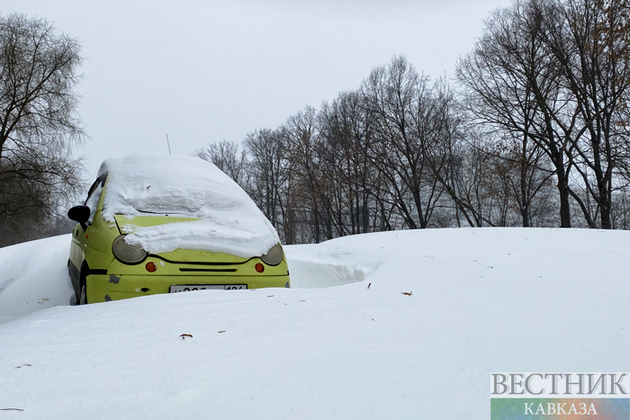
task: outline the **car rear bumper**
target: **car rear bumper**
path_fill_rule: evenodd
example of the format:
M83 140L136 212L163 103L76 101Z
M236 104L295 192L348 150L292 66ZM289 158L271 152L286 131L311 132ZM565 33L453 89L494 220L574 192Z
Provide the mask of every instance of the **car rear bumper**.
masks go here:
M237 276L233 275L225 276L216 275L210 276L193 276L125 275L94 274L86 276L87 294L88 303L102 302L156 294L168 294L171 285L235 285L246 284L248 289L252 289L272 287L290 287L290 280L288 275Z

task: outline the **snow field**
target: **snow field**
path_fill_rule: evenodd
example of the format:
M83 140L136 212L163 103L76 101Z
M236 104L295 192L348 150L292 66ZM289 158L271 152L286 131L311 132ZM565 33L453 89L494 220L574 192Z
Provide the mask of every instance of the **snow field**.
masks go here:
M489 419L491 372L630 372L630 311L628 304L630 293L630 232L614 231L542 229L459 229L391 232L352 236L313 245L285 246L294 288L238 291L210 291L154 296L78 307L68 305L72 292L65 268L70 239L68 235L0 249L0 332L0 409L15 408L24 411L0 411L0 419L146 418L297 419Z

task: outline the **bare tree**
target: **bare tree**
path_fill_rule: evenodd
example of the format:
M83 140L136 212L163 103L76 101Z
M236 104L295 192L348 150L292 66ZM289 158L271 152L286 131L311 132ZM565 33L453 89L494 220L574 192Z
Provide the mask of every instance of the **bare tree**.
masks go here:
M470 130L466 131L462 120L463 116L451 90L444 82L440 81L435 87L433 95L434 108L433 117L430 121L433 127L430 131L434 134L423 142L423 151L425 155L427 164L447 195L454 204L454 221L450 225L462 226L463 218L469 226L480 226L493 223L489 217L491 211L487 205L488 192L486 186L492 183L490 177L492 173L490 163L492 159L485 151L483 145L485 136L478 135L478 131Z
M433 135L431 122L435 109L428 77L418 74L406 58L396 56L387 67L379 67L373 70L362 86L366 105L375 116L374 135L378 137L372 142L375 158L382 173L387 180L387 187L394 203L410 228L426 228L442 192L440 185L427 164L424 143Z
M334 197L336 213L335 220L335 227L339 235L369 232L376 222L380 180L378 169L370 155L373 137L372 130L373 117L363 104L360 91L341 93L331 104L323 104L319 117L319 130L322 141L322 156L323 174L326 184L330 186Z
M77 41L59 32L48 21L41 19L30 19L23 15L11 14L0 17L0 217L3 221L0 229L3 243L35 237L47 220L59 210L60 201L79 186L80 161L72 157L71 146L85 137L77 111L78 96L75 90L79 77L77 73L81 62L80 47Z
M248 165L247 154L245 150L239 150L239 145L233 142L226 141L222 141L218 143L212 143L203 148L196 150L194 154L200 158L212 163L229 176L242 187L246 189L248 184L249 178L247 170Z
M296 204L306 208L312 218L311 225L313 229L313 241L320 242L323 238L328 239L333 238L333 200L322 174L322 164L321 160L322 146L318 131L317 112L313 107L308 106L303 110L288 118L281 131L288 146L293 182L292 197Z
M544 152L553 166L557 180L560 206L561 227L571 227L570 184L570 173L572 165L568 158L572 141L576 135L575 122L578 112L576 106L563 92L561 82L561 71L545 43L546 32L558 17L555 4L550 0L527 0L514 2L513 8L497 10L486 23L484 34L473 52L460 61L457 68L457 77L467 90L466 106L471 113L481 124L489 125L505 133L506 137L521 142L522 174L521 183L533 179L526 174L537 164L529 158L537 158L538 154L529 152L532 144ZM536 186L520 185L521 191L537 191ZM531 197L522 196L522 204L527 205ZM524 216L529 210L523 209Z
M582 178L582 184L590 197L595 201L601 228L612 228L611 211L614 172L618 160L621 140L616 129L616 116L621 108L626 106L630 85L630 40L629 29L630 7L627 0L608 1L604 0L566 0L556 8L561 19L556 25L550 25L545 41L560 67L564 87L575 103L579 118L575 121L580 133L574 137L569 156ZM581 201L580 203L590 225L595 226L594 216Z
M295 242L295 234L289 211L291 194L289 192L291 179L290 172L290 165L287 159L287 146L286 141L279 130L262 129L247 134L244 144L245 150L252 157L248 164L250 180L248 192L255 202L278 231L284 243L290 244Z

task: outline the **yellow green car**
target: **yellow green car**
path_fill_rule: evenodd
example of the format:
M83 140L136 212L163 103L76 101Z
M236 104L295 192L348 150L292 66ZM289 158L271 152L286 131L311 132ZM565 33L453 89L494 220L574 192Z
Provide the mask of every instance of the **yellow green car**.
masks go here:
M144 154L114 158L104 161L83 205L72 207L67 215L77 223L73 230L68 267L78 304L101 302L155 294L176 293L200 290L235 290L271 287L291 287L287 263L276 231L241 187L211 163L192 156Z

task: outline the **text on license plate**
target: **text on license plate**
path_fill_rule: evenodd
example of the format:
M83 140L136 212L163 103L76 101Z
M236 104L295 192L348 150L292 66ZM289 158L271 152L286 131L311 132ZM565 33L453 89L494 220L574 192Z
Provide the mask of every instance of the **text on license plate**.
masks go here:
M170 293L174 293L191 291L206 290L237 290L248 289L246 284L218 284L208 285L198 284L196 285L170 285Z

